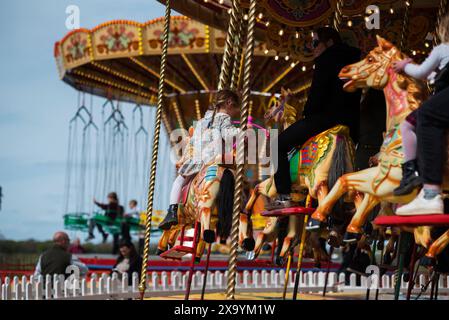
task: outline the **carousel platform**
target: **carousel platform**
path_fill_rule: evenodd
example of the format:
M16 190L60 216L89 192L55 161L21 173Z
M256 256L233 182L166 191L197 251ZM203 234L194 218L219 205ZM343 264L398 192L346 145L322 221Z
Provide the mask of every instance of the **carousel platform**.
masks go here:
M184 259L180 261L167 260L159 257L160 256L150 256L147 269L149 272L156 271L185 271L189 270L190 264L190 259ZM95 273L98 273L110 271L115 263L115 259L113 255L80 255L80 260L88 266L89 270ZM250 271L255 270L281 270L283 267L273 265L269 259L263 259L252 260L239 260L237 266L238 270L242 271L246 270ZM209 268L210 271L226 271L228 268L228 257L223 255L212 255ZM305 259L302 270L307 271L315 271L320 270L314 266L314 262L310 259ZM331 263L331 270L335 271L339 269L341 263ZM194 267L200 269L205 267L205 262L202 261Z

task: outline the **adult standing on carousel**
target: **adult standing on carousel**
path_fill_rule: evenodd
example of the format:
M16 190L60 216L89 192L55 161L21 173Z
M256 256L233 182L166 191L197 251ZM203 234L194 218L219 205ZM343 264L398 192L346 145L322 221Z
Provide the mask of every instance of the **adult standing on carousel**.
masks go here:
M344 66L360 61L360 50L343 43L339 34L335 29L328 27L323 27L316 30L313 34L313 39L312 43L315 68L310 91L304 110L304 117L289 127L278 136L278 166L274 178L278 195L272 204L272 208L283 208L292 206L291 197L291 187L290 168L288 154L294 148L303 144L310 138L336 125L341 124L349 127L352 139L357 142L359 126L360 102L361 95L360 91L352 93L343 91L343 81L339 79L338 75Z

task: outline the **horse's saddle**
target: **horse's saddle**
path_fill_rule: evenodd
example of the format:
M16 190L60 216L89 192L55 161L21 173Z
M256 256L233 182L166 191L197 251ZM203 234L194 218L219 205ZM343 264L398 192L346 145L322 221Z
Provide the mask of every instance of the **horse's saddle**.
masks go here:
M180 201L181 204L184 205L187 203L188 198L189 190L194 180L195 175L191 177L187 179L189 179L187 183L185 183L183 187L182 186Z
M195 187L193 185L194 183L198 185L204 180L209 181L207 180L212 180L216 179L219 174L219 167L232 168L234 167L231 165L225 165L217 164L211 163L213 164L206 165L196 174L191 176L187 178L188 180L182 188L181 193L180 202L183 206L187 203L188 199L189 191L191 187Z
M298 175L308 175L321 161L331 149L332 144L335 142L333 136L343 136L349 139L349 127L342 125L337 125L311 138L303 145L292 150L290 154L290 165L291 181L297 181Z

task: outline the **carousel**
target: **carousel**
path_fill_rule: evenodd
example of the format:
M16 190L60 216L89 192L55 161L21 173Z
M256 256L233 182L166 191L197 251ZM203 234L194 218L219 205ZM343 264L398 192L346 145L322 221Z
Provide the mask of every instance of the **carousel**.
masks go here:
M440 20L448 11L447 1L357 1L329 0L293 2L285 1L228 0L206 1L193 0L161 1L166 7L166 17L143 23L122 20L105 23L91 30L81 29L71 32L55 45L55 57L61 79L79 92L78 110L70 123L69 162L100 163L94 167L105 173L90 178L90 188L85 168L73 175L68 171L67 193L70 193L70 176L81 190L79 197L91 196L96 189L125 188L128 184L123 167L139 177L138 186L145 185L143 201L147 206L141 217L128 222L144 239L143 263L139 289L142 298L149 296L147 268L154 256L150 255L150 242L164 213L155 207L155 192L163 181L156 179L161 148L168 152L177 142L166 138L176 129L189 129L193 122L202 118L218 91L227 88L242 93L241 117L233 122L241 129L238 138L242 140L248 127L268 134L270 128L284 130L301 118L314 70L311 44L314 30L321 26L332 26L341 33L343 41L362 50L362 60L340 71L340 79L358 79L345 83L345 90L369 89L377 79L385 79L374 89L383 89L387 103L385 131L377 162L361 172L355 169L357 150L345 126L339 125L321 133L293 150L290 156L290 167L294 189L292 197L301 205L286 209L266 210L267 204L276 194L272 176L262 174L261 164L245 164L245 144L236 144L233 154L236 164L229 166L218 162L206 165L185 189L183 201L178 210L179 223L161 234L157 245L160 258L172 261L188 261L189 268L182 278L185 282L185 299L189 299L195 272L202 274L200 299L206 299L213 243L226 244L226 293L219 298L236 299L236 288L241 288L242 264L245 260L257 261L266 244L271 243L272 253L271 262L263 268L283 268L281 298L286 300L291 290L292 299L297 300L304 283L304 256L324 272L322 296L326 296L329 283L336 284L329 276L335 252L352 246L369 253L370 265L366 270L349 270L359 277L370 280L375 272L379 285L382 276L393 274L394 284L390 295L395 299L426 296L431 285L430 299L438 297L438 285L447 285L441 275L447 273L447 254L449 215L394 216L392 207L411 200L392 196L399 183L398 176L403 158L399 122L423 101L415 92L429 89L423 84L401 80L386 73L392 63L405 56L421 62L437 43L436 29ZM75 214L66 209L65 225L74 230L86 230L86 209L79 205ZM92 103L86 107L85 95L103 98L101 127L94 120ZM114 233L123 221L107 221L102 214L96 214L95 220ZM134 104L132 127L125 122L122 104ZM370 29L366 26L377 13L381 29ZM121 157L128 152L135 153L135 165L128 164ZM395 106L393 95L411 96ZM90 140L103 141L102 148L92 146ZM144 115L148 108L152 110L148 126ZM346 223L336 226L335 221L342 214ZM427 284L417 288L418 276ZM171 16L172 9L185 16ZM82 149L77 157L74 144ZM124 141L135 137L130 146ZM318 228L309 221L318 222Z

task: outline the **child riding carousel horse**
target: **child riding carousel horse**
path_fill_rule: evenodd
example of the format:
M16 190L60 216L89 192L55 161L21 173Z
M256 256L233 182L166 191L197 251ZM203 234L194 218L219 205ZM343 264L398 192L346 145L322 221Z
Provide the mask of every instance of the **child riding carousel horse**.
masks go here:
M449 126L449 44L449 14L441 20L438 31L438 35L442 43L434 48L427 59L421 65L411 64L412 60L408 58L397 62L393 65L393 69L399 73L403 72L410 77L423 80L427 79L435 86L434 94L418 109L411 113L401 125L402 141L404 153L403 175L400 186L394 192L395 196L407 195L424 182L424 187L416 199L408 204L396 209L396 215L438 214L444 212L443 200L440 194L442 181L444 160L443 151L446 145L445 134L446 130ZM417 159L417 147L419 148L419 158ZM418 123L418 137L415 132ZM420 162L419 169L416 161Z
M168 230L174 225L178 224L178 217L177 215L181 192L184 185L195 175L200 172L204 165L213 162L217 157L222 155L222 141L228 141L237 135L239 129L232 124L231 120L239 114L239 98L237 94L230 90L222 90L217 93L213 107L207 111L204 117L196 123L193 135L190 140L185 153L178 164L178 175L173 184L170 196L170 205L166 216L158 227L163 230Z

